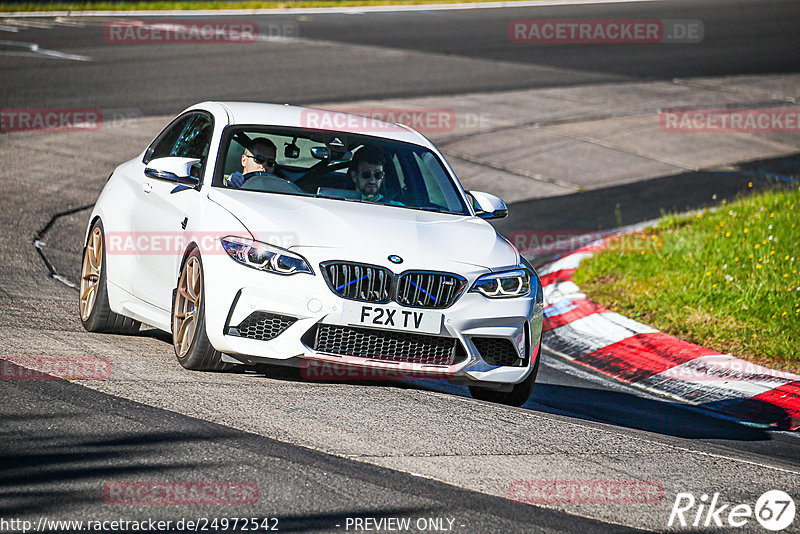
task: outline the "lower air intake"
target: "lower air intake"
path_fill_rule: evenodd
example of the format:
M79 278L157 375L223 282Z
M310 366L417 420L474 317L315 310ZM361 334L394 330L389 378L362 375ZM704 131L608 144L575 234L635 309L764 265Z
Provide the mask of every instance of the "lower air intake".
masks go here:
M298 320L294 317L264 312L254 312L235 327L229 327L227 334L252 339L264 341L272 340L282 333Z
M509 339L481 337L474 337L470 339L480 354L481 357L487 364L495 366L522 366L524 362L520 356L513 342Z
M318 324L313 335L313 349L320 352L395 362L404 362L428 365L450 365L463 361L466 356L461 345L456 339L412 333L376 330L334 325Z

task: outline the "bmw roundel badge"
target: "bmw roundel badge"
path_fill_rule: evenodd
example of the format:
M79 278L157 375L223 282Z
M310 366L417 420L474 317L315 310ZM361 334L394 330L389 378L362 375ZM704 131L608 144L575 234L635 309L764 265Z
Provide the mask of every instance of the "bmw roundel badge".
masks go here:
M387 257L392 263L399 264L403 262L403 260L400 256L396 255L391 255Z

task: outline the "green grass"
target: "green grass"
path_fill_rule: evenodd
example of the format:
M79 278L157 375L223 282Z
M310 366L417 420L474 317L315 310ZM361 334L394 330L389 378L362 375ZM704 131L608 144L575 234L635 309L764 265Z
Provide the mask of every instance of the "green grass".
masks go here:
M142 10L204 10L227 9L272 9L318 7L344 7L367 6L432 4L445 3L459 3L467 1L494 1L492 0L323 0L241 1L234 0L230 1L135 1L127 2L94 1L78 2L26 2L15 4L0 4L0 12L61 11L119 11Z
M691 216L670 215L662 218L656 226L636 234L616 238L606 249L583 262L574 280L590 298L610 309L683 339L713 349L781 370L800 372L800 209L800 187L790 189L775 189L748 195Z

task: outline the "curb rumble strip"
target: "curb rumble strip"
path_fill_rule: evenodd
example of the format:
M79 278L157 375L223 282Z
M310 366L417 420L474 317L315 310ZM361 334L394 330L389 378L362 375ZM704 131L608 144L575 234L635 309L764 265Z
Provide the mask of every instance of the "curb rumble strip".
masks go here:
M683 341L606 309L587 298L573 281L573 276L581 261L603 248L609 238L602 238L538 269L542 281L545 305L544 347L576 364L584 366L633 386L723 414L741 421L770 426L782 430L800 430L800 376L777 371Z

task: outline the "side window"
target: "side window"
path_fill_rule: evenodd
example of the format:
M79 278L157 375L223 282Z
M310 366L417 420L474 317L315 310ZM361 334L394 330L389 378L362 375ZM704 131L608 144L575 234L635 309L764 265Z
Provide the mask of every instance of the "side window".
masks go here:
M209 150L212 132L212 121L206 114L194 113L180 118L160 134L160 135L149 149L143 162L147 163L152 159L171 156L195 158L203 160L204 165Z
M161 133L148 150L144 159L144 163L149 163L150 160L157 158L170 156L173 148L177 140L193 116L190 114L180 118Z
M173 147L169 155L178 157L195 158L200 159L204 161L208 154L211 139L212 129L212 125L210 119L204 114L194 114L184 127Z

